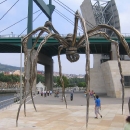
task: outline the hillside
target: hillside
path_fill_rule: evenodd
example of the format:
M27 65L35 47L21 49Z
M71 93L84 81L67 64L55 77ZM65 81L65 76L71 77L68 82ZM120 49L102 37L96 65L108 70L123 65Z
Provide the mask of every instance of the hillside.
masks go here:
M1 64L0 62L0 71L6 71L4 72L11 71L20 70L20 67L13 66L9 65ZM21 69L24 70L24 68Z

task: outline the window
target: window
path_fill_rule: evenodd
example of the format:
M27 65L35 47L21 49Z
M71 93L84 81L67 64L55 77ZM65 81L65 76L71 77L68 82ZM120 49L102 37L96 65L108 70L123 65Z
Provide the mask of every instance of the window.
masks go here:
M124 76L124 86L126 87L130 87L130 76Z

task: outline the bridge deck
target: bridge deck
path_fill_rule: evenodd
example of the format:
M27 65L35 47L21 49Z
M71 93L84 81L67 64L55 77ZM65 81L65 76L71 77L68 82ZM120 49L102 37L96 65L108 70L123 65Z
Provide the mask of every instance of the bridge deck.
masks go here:
M102 37L95 37L93 38L89 38L90 44L90 53L93 54L109 54L111 49L111 42ZM15 38L0 38L0 53L20 53L21 39L22 38L19 37ZM58 46L60 45L58 41L56 39L52 38L51 37L43 47L42 46L41 53L42 53L51 57L52 56L56 56L58 53ZM119 45L120 54L126 54L126 52L124 48L120 42ZM80 48L79 50L78 48L78 53L81 54L85 54L85 48ZM130 47L130 37L127 37L125 38ZM36 49L43 38L41 37L38 41L37 46L36 44ZM64 48L61 52L61 54L65 54L65 50ZM33 44L34 42L36 38L33 38ZM117 40L116 38L112 38L112 39Z

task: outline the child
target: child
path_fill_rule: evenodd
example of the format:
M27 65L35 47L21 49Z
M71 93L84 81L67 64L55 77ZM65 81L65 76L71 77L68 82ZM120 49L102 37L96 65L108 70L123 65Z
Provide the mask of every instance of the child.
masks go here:
M124 128L124 130L130 130L130 117L129 115L126 119L126 123L127 122Z

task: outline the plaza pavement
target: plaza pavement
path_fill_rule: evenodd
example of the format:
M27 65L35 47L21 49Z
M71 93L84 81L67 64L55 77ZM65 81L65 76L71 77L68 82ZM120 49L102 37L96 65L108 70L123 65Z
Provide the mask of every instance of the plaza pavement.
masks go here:
M31 101L28 101L27 108L27 115L25 118L23 111L23 106L20 113L20 115L18 125L18 127L15 126L16 116L18 107L18 103L4 110L0 111L0 130L86 130L86 106L85 107L86 101L83 93L75 93L74 96L74 100L70 102L69 95L68 93L67 96L68 107L66 110L64 103L65 102L62 102L60 97L55 99L53 95L45 98L38 95L34 98L36 103L37 111L36 113L31 103ZM127 101L128 103L128 99L125 99L124 113L122 116L121 107L121 99L118 99L106 97L101 97L102 105L102 109L101 111L103 118L95 119L94 108L94 102L93 98L90 99L89 120L88 128L87 130L123 130L125 122L125 118L129 115Z

